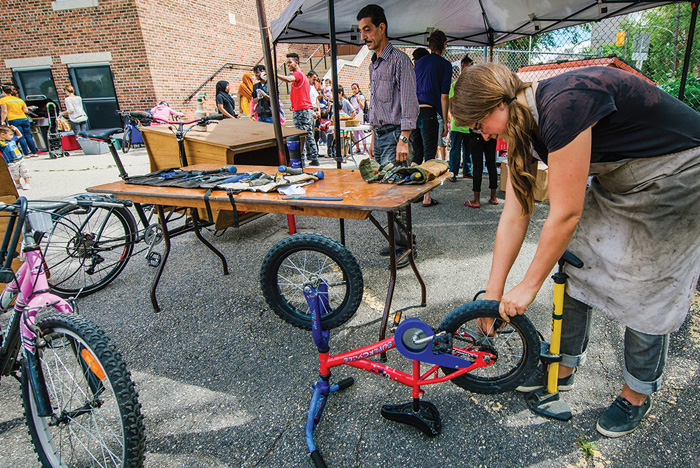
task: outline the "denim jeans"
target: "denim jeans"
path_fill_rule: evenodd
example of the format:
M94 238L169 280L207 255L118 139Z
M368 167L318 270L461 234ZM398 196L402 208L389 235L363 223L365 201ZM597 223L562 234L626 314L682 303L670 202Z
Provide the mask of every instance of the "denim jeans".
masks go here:
M432 107L420 107L419 115L416 122L416 126L411 135L411 140L413 151L412 163L421 164L425 161L435 158L437 153L438 139L440 136L439 131L438 112Z
M460 166L463 168L463 175L470 175L472 171L472 167L470 153L470 141L469 134L455 131L451 131L451 148L449 156L449 171L452 172L453 176L457 178Z
M632 390L644 394L650 394L660 389L663 371L666 363L669 340L669 335L651 335L626 328L624 342L624 363L623 376L626 383ZM562 365L569 367L577 367L585 362L590 333L592 309L585 304L572 298L565 293L564 300L561 343Z
M375 159L380 165L384 165L390 162L392 163L396 163L396 147L401 133L401 129L398 125L395 130L384 134L380 136L376 136L376 132L374 139L374 155Z
M87 131L87 121L77 123L69 120L69 123L74 134L77 138L79 132L83 132Z
M272 116L265 116L267 117L262 116L258 116L258 121L260 122L269 123L273 123L273 119Z
M293 123L295 128L307 131L305 142L306 156L307 160L313 161L318 159L318 151L314 137L314 125L315 121L312 109L305 109L307 110L293 111Z
M481 192L481 186L483 174L483 165L485 158L487 170L489 175L489 189L498 189L498 176L496 166L496 139L485 141L481 135L474 133L470 133L470 138L471 154L473 174L473 192Z
M36 154L37 150L31 134L30 121L26 118L21 119L14 119L8 121L9 125L17 127L22 134L22 138L19 138L19 143L23 152L25 156L31 154Z

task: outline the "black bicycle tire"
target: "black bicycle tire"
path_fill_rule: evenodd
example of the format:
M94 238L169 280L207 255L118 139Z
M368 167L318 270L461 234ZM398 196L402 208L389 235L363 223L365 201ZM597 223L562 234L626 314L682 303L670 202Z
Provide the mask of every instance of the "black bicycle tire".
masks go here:
M126 126L123 134L121 146L122 151L124 154L128 153L131 147L131 130L129 126Z
M337 307L322 317L322 330L329 330L337 327L348 321L355 314L362 300L364 286L360 266L353 254L344 246L331 238L317 234L297 234L288 237L279 242L272 247L263 260L260 272L260 279L262 291L267 303L278 316L289 323L299 328L311 330L311 321L307 308L305 312L291 305L280 289L278 278L278 273L281 265L290 255L304 251L311 251L320 253L330 258L341 269L343 282L346 286L345 294Z
M51 275L52 269L58 263L53 261L47 254L45 260L48 267L48 281L52 292L62 297L72 297L80 293L81 297L95 293L103 289L120 275L133 255L134 244L138 241L138 234L135 220L130 210L125 207L103 207L97 206L92 209L111 210L111 215L116 216L124 230L125 241L124 246L124 251L118 260L113 263L114 267L97 281L91 284L85 284L80 287L61 286L57 281L56 275ZM69 205L54 212L59 216L66 217L72 212L86 208L74 205ZM58 261L65 262L69 255L66 251L66 255ZM79 268L85 270L84 263L80 263ZM83 273L77 270L72 275ZM84 277L90 277L94 276L85 274ZM47 241L51 243L51 237ZM96 280L101 277L95 276ZM76 223L78 227L81 225Z
M106 377L102 382L107 382L112 391L110 396L115 399L112 407L104 393L100 394L101 405L97 409L100 413L111 408L120 420L113 416L114 426L121 428L123 446L121 463L112 466L135 468L143 466L146 443L145 429L137 391L120 353L110 342L101 329L84 317L73 314L54 314L41 319L37 324L43 336L48 338L57 333L71 334L78 338L98 362ZM37 415L33 408L34 397L30 392L26 363L23 358L21 385L26 424L36 453L43 466L55 466L60 456L56 451L54 440L62 440L48 432L57 430L58 425L50 429L45 419ZM45 351L39 351L39 358L45 372L57 380L57 371L47 368L43 362L46 358ZM47 386L53 408L62 403L61 398ZM84 414L75 415L76 419L88 418L93 415L88 411ZM101 423L107 420L101 413L95 420ZM63 415L66 408L61 406L58 413ZM70 430L71 435L79 431L80 421L77 429ZM84 382L84 390L89 392L89 386ZM63 398L75 403L75 399ZM64 422L64 427L71 425ZM50 452L47 456L47 447ZM71 346L70 351L75 351Z
M450 380L455 384L464 389L476 393L489 394L500 393L514 389L530 376L537 366L541 349L539 336L536 329L530 320L525 315L519 315L511 318L511 323L505 325L517 332L524 346L521 360L512 372L495 377L484 378L479 376L478 369ZM453 346L459 346L459 340L454 334L465 322L479 318L500 319L498 311L499 302L482 300L466 303L456 308L445 317L439 327L439 331L447 331L453 335ZM443 367L443 371L447 374L455 371L452 369Z

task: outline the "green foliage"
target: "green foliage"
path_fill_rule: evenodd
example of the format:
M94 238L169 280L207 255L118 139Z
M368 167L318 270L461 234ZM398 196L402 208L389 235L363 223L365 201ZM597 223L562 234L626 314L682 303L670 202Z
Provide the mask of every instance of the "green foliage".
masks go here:
M597 450L597 444L594 440L589 442L584 436L580 436L575 440L583 452L585 457L590 458L594 456L594 454Z

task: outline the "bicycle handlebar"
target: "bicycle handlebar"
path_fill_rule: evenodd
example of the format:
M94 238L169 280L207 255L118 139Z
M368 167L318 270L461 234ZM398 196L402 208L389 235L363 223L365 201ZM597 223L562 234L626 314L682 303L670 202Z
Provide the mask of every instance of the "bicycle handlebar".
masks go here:
M183 124L181 125L201 124L206 125L211 121L222 120L226 117L222 114L214 114L187 121L171 121L154 117L150 114L142 112L121 111L117 111L122 117L146 121L151 121L159 123L175 125Z

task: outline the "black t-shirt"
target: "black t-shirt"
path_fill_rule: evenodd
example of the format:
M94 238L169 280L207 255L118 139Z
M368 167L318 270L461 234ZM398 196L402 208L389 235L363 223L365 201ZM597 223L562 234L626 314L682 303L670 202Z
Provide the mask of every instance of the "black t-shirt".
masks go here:
M271 111L271 107L269 98L260 98L257 103L256 107L256 111L259 117L269 117L272 115ZM259 82L254 84L252 94L253 98L257 97L257 90L260 89L266 94L269 95L267 82L263 84Z
M562 148L572 141L579 133L597 122L592 131L592 162L609 162L632 158L647 158L673 153L700 146L700 114L680 101L635 74L611 67L590 67L569 72L540 82L536 92L536 100L539 117L539 129L546 151L534 144L541 158L546 162L546 152L552 152Z
M235 100L230 95L223 93L218 93L216 96L216 100L217 108L218 110L218 104L223 104L224 109L231 115L235 117L237 115L235 111Z

